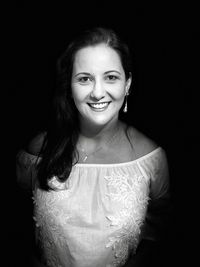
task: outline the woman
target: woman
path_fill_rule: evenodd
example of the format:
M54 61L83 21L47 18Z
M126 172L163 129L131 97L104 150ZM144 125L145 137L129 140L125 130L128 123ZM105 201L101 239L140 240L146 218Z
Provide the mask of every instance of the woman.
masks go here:
M130 90L132 81L131 58L127 47L112 30L101 28L96 28L85 32L71 43L58 61L58 82L54 100L54 116L51 120L51 125L47 131L37 136L30 144L28 152L20 151L17 156L17 173L19 183L33 190L34 208L34 219L36 223L36 240L41 256L41 261L45 266L82 267L128 266L136 262L137 256L136 250L143 240L156 240L160 227L153 227L160 219L160 210L166 207L169 196L169 185L167 161L165 153L163 149L136 129L120 120L120 112L127 112L127 100Z

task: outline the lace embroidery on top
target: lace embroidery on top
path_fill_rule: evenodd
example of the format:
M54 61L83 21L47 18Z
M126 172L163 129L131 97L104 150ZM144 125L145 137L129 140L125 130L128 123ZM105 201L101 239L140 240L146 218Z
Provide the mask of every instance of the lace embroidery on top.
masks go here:
M62 267L60 260L56 253L52 253L52 251L56 251L57 246L61 247L67 251L67 244L64 233L62 231L62 226L66 224L71 215L65 214L62 209L60 209L53 204L59 200L66 198L67 195L65 190L56 191L52 192L45 192L36 189L33 193L33 200L35 207L35 213L33 218L36 223L36 237L40 247L43 253L42 257L45 264L49 267ZM52 183L59 188L56 182Z
M118 266L122 266L126 261L129 255L130 250L134 253L136 249L139 242L140 230L144 220L146 212L147 204L149 199L148 194L148 186L146 180L142 175L135 175L131 179L127 174L113 173L109 176L105 177L110 187L111 191L108 195L112 200L117 202L123 207L113 216L106 216L109 221L111 227L116 227L115 234L109 238L109 241L106 245L106 247L110 247L114 250L114 254L115 258L112 264L113 267Z

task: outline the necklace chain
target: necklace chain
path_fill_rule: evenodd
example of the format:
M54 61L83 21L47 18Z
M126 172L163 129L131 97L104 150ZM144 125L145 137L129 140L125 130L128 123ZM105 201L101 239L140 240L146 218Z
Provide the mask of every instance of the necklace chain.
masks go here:
M97 149L92 152L88 154L88 152L87 154L85 150L79 143L79 147L81 151L81 152L85 154L84 158L82 160L84 163L88 158L89 157L97 152L103 148L103 145L106 145L110 144L112 140L113 142L114 140L117 135L119 130L119 125L116 129L115 134L108 139L104 144L99 146Z

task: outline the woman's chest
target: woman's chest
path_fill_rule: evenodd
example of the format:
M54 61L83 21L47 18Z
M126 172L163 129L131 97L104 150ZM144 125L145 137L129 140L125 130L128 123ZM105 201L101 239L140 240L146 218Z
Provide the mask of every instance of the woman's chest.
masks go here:
M116 171L106 173L99 179L91 174L90 177L85 176L70 182L68 189L60 190L53 190L48 192L36 189L34 194L35 214L38 222L48 224L49 220L54 221L54 224L58 224L61 225L67 223L77 223L90 226L99 224L99 227L105 226L109 223L116 225L123 225L131 221L136 223L142 220L145 214L149 197L149 182L139 173L132 174Z

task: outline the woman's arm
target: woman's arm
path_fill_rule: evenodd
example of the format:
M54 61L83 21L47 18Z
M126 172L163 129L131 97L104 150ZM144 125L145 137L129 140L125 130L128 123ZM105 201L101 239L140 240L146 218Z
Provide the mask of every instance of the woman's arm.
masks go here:
M167 232L169 225L170 225L172 206L170 195L170 185L169 172L168 163L165 151L162 149L158 155L152 163L152 168L150 174L151 179L150 182L150 201L149 201L144 230L143 235L143 239L154 240L160 241L159 240L163 239Z
M146 218L142 232L141 241L139 245L135 254L131 256L127 262L124 266L126 267L135 266L133 267L158 266L168 266L163 264L163 260L164 254L166 258L166 249L169 241L168 236L171 224L171 216L172 206L170 198L169 177L168 162L164 150L161 150L157 157L155 157L149 165L145 162L145 167L149 172L148 174L151 180L150 185L150 199L146 216Z
M124 267L149 267L153 266L156 267L161 267L158 265L156 265L157 259L158 245L155 241L147 240L141 240L140 244L139 245L135 254L130 256Z
M38 156L44 141L45 133L41 133L34 138L26 149L22 149L17 153L16 160L16 170L17 182L20 188L27 191L31 191L32 190L36 175L36 166L40 159Z

